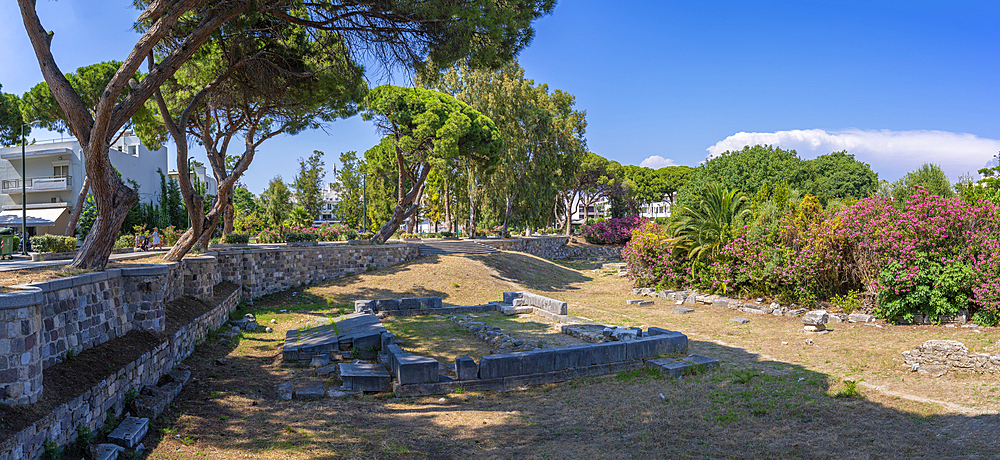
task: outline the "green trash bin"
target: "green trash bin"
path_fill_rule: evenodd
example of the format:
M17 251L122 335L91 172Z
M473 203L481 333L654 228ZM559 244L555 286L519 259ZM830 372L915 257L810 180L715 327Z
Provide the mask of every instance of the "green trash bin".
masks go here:
M17 236L10 234L4 234L0 236L0 258L12 258L12 255L17 248L15 248L16 244Z

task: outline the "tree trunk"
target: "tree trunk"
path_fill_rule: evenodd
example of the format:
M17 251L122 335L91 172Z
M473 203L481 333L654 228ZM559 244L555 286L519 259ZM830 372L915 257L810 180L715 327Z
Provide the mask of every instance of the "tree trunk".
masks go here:
M226 207L224 213L224 218L223 235L234 233L234 208L231 197Z
M444 186L445 196L444 194L445 208L445 215L448 231L455 233L456 231L454 224L454 220L452 214L450 194L450 191L447 184L447 181L445 181Z
M192 217L193 213L190 208L195 207L202 210L203 202L203 197L200 195L193 195L189 197L184 197L186 201L192 201L188 214L191 222L191 226L172 247L170 251L164 256L164 260L175 262L181 260L185 254L191 250L195 245L203 230L205 222L203 218Z
M63 236L74 236L85 202L87 194L90 188L89 177L85 174L81 190L78 195L73 211L70 216L68 224Z
M112 251L122 224L131 206L139 200L137 192L123 184L114 171L107 155L100 156L95 152L102 148L106 151L108 147L105 143L95 140L85 147L85 160L92 182L93 194L97 204L97 218L79 251L70 266L75 268L86 269L103 270Z
M412 186L411 190L404 195L402 187L403 186L402 171L403 166L400 162L400 177L399 200L394 210L392 217L379 230L373 237L372 241L383 243L389 239L395 232L403 221L414 214L418 207L411 204L417 199L431 167L429 164L423 164L419 167L420 173L416 181Z

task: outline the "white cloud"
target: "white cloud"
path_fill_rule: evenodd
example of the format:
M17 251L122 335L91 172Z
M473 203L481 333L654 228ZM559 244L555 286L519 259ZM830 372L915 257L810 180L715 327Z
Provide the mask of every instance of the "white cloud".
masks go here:
M640 164L640 166L655 169L657 169L668 166L674 166L675 164L673 160L657 155L653 155L643 160Z
M897 178L927 162L940 165L953 181L965 173L974 174L988 162L1000 149L1000 140L979 137L973 134L931 130L900 131L851 129L831 132L819 129L770 132L737 133L707 148L710 158L718 155L727 150L738 150L747 145L766 144L796 151L804 158L810 158L827 153L844 150L855 155L858 160L869 163L882 179Z

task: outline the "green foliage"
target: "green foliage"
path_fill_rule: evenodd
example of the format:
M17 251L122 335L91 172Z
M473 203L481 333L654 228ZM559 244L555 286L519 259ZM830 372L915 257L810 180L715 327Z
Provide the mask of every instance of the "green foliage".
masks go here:
M231 233L223 236L223 243L228 244L247 244L249 241L249 235L245 233Z
M114 245L114 249L124 249L133 248L135 244L135 236L130 234L122 234L118 236Z
M284 224L291 227L311 227L313 222L313 218L305 208L301 206L295 206L287 215L284 221Z
M85 425L82 423L77 423L77 431L78 435L77 439L77 443L84 446L94 441L95 435L89 426Z
M335 181L332 185L334 190L339 196L336 212L337 220L351 228L360 228L364 222L364 204L365 171L366 167L363 159L359 159L356 151L347 151L340 154L341 167L337 171Z
M729 190L718 184L709 184L694 206L681 206L670 228L670 243L683 251L689 259L705 260L714 257L732 238L735 231L743 226L750 212L750 200L737 189Z
M34 251L39 252L70 252L76 250L77 239L73 237L49 234L44 235L30 237L31 246Z
M873 172L868 164L856 160L852 154L841 151L819 156L812 160L805 161L805 167L808 172L808 179L801 185L804 191L819 198L824 205L835 199L840 199L851 197L858 199L872 195L878 187L878 174Z
M310 217L310 222L318 216L321 207L323 203L322 190L323 186L322 182L325 175L322 158L323 152L318 150L314 150L312 155L305 159L299 157L299 173L294 177L292 185L295 190L295 201L306 211Z
M0 92L0 146L8 146L19 145L21 142L21 132L23 121L20 108L20 100L16 95ZM25 136L31 131L31 127L24 127Z
M994 327L1000 324L1000 319L996 313L989 311L985 310L981 310L974 313L970 321L981 326L988 327Z
M291 206L291 193L279 175L272 178L267 189L260 196L260 202L259 207L263 209L264 215L270 225L276 227L282 224L286 217Z
M878 293L879 305L876 311L878 316L892 320L912 321L915 315L920 314L933 318L956 315L960 310L970 305L973 268L965 262L957 261L942 262L942 257L918 251L916 265L918 269L916 274L904 269L903 265L895 261L888 264L879 275L882 288Z
M21 115L25 120L41 120L40 127L55 131L62 132L67 130L66 116L45 81L34 86L22 96ZM65 74L66 78L86 107L93 109L97 106L109 82L122 65L120 61L107 61L78 68L75 72ZM156 119L154 105L150 102L139 107L131 119L132 128L147 148L157 151L166 140L166 131ZM119 96L118 102L123 101L130 93L131 87L126 86ZM145 76L136 71L135 78L140 82Z
M900 207L909 200L915 186L923 187L932 194L947 198L951 198L956 196L955 192L948 178L941 168L937 165L926 163L919 168L906 174L905 176L894 182L890 185L891 195Z
M837 398L857 398L862 396L862 394L858 388L858 384L856 381L848 380L843 380L844 388L834 395Z
M320 238L318 234L310 233L298 233L295 232L291 233L286 233L284 236L284 240L286 243L301 242L305 242L316 241Z
M57 444L53 441L46 439L43 443L43 452L42 457L48 460L60 460L62 453L61 449L59 449Z
M766 181L773 183L787 182L792 188L799 188L808 174L805 166L794 150L784 150L778 147L756 145L746 147L738 151L727 151L709 160L700 166L691 174L689 182L679 194L678 201L683 205L687 205L697 200L711 184L717 184L728 190L735 190L750 194L758 191Z
M778 147L756 145L737 151L727 151L699 166L691 175L689 183L680 191L678 199L682 204L687 204L711 183L719 183L727 188L740 190L748 194L756 193L767 183L774 185L784 184L787 193L796 190L816 196L824 206L832 200L849 198L860 199L874 194L878 186L878 177L867 164L855 160L854 156L845 152L833 152L804 162L794 150L784 150Z
M844 313L848 314L859 309L862 305L862 300L860 296L861 292L858 290L851 290L847 293L842 295L834 295L831 299L832 303L842 309Z

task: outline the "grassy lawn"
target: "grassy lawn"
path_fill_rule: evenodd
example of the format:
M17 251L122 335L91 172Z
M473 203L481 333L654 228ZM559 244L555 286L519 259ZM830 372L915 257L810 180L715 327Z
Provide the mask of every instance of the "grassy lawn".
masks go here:
M424 257L399 266L269 296L236 313L255 312L260 323L274 327L274 333L248 333L228 344L211 335L186 362L196 378L155 423L145 442L153 459L233 458L292 459L359 458L697 458L993 458L1000 449L998 415L967 415L974 412L993 413L1000 408L997 376L951 373L936 379L905 371L899 353L932 338L959 340L977 351L996 351L999 331L920 326L831 325L833 332L823 335L804 335L798 319L752 315L703 306L688 315L671 314L672 304L661 301L649 307L625 306L631 285L617 276L599 276L584 265L556 264L526 255L503 253L472 258L442 256ZM642 370L506 392L460 393L442 397L396 398L389 394L337 400L279 402L273 388L282 381L302 376L304 369L281 365L280 348L286 330L300 327L318 318L353 311L353 299L439 294L450 305L477 304L499 299L501 291L529 289L570 302L570 314L621 325L658 326L681 331L691 338L691 351L722 360L722 369L677 380ZM385 322L409 350L445 361L460 355L479 356L489 351L487 345L442 317L424 316ZM495 314L477 319L518 334L546 334L548 325L529 316L510 317ZM736 325L727 321L736 316L750 317L750 324ZM225 366L214 363L220 357L228 358Z

